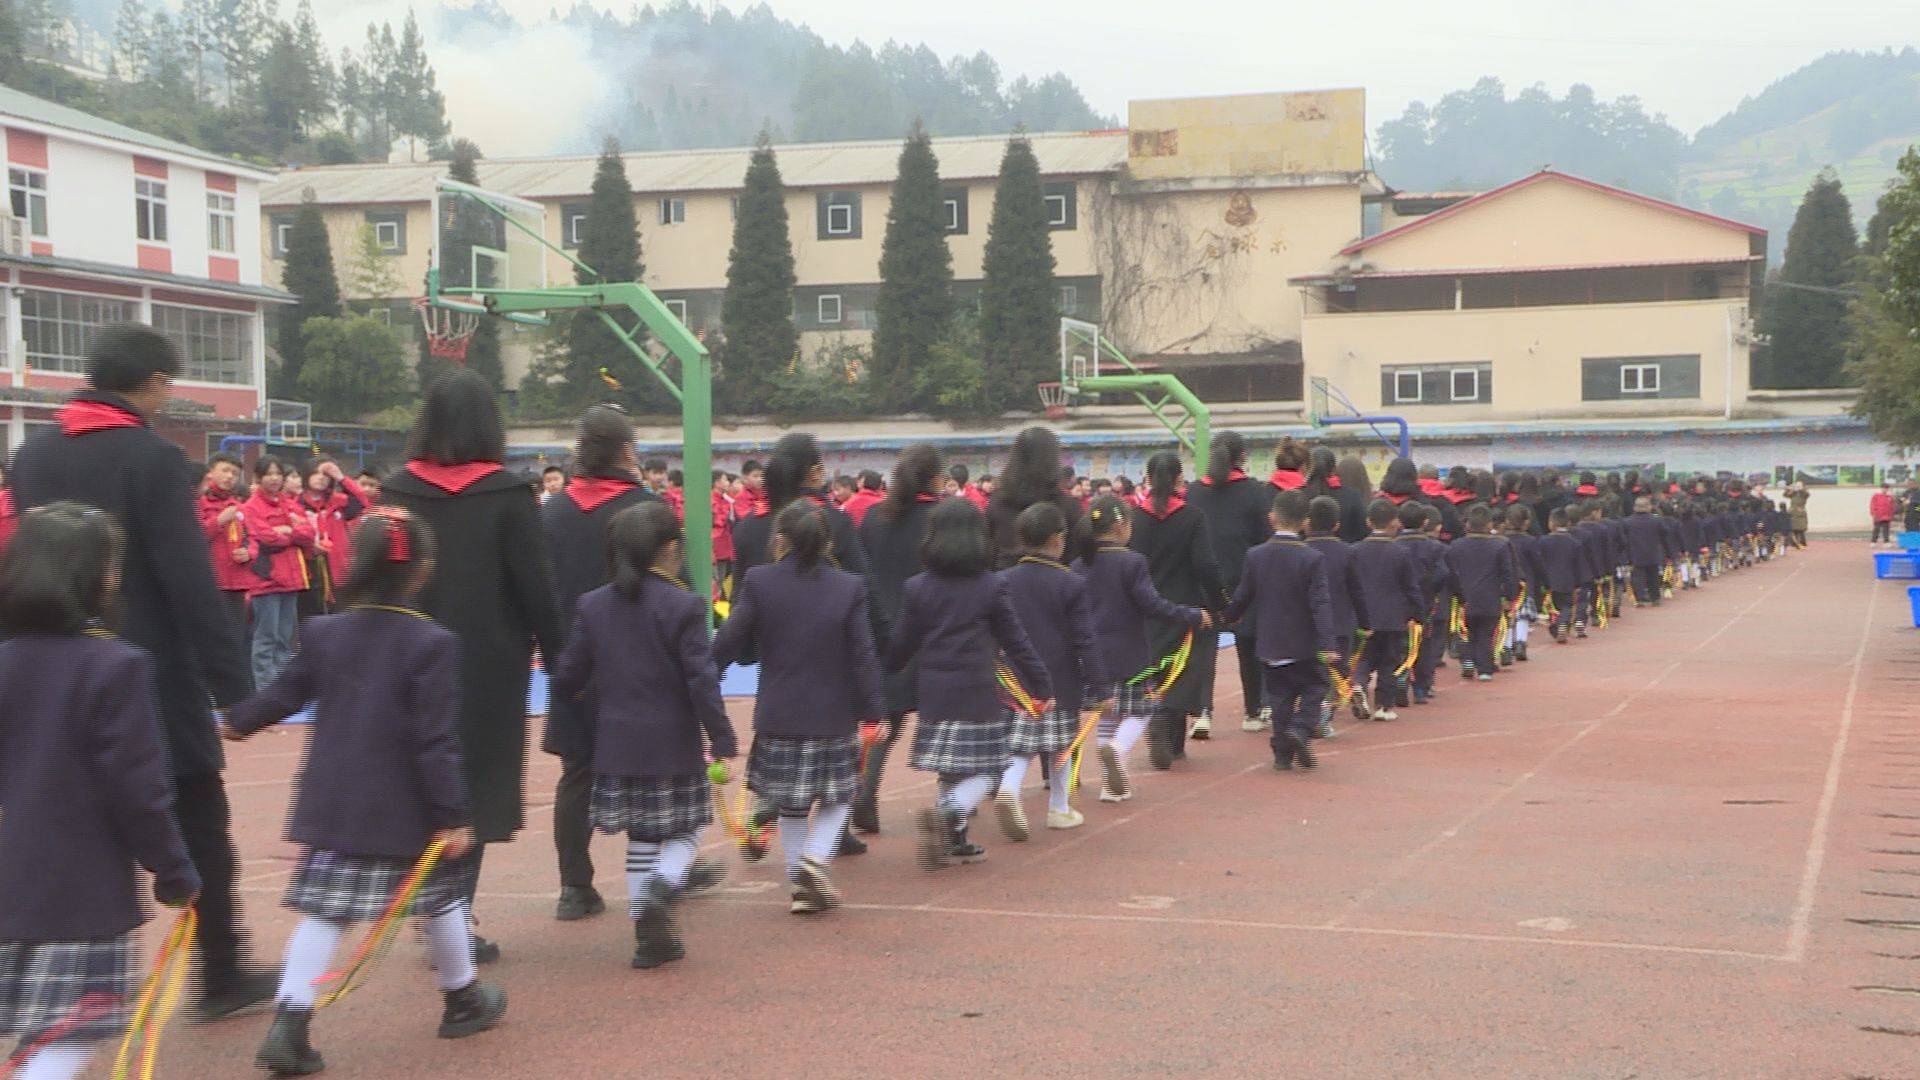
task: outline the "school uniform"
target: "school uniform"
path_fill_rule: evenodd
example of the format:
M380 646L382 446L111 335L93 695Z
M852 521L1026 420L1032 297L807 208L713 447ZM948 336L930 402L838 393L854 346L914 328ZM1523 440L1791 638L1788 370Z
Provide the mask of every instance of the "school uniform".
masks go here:
M1571 532L1563 529L1554 531L1539 539L1536 548L1539 582L1554 606L1554 616L1549 629L1562 642L1576 614L1576 597L1587 581L1580 542Z
M299 596L298 612L302 618L331 613L337 608L337 592L351 565L349 526L363 515L369 504L364 492L352 478L343 476L339 487L316 499L310 491L303 490L296 497L297 510L307 516L315 538L313 547L305 552L310 587Z
M1360 586L1367 639L1354 675L1355 690L1363 690L1370 676L1376 680L1374 700L1376 711L1390 709L1397 702L1404 679L1401 669L1408 655L1409 625L1423 619L1426 612L1415 551L1385 533L1374 533L1352 546L1353 570Z
M1574 624L1576 631L1583 633L1586 626L1597 619L1601 613L1598 606L1602 598L1604 583L1611 573L1608 565L1610 542L1605 524L1589 519L1575 524L1570 531L1580 546L1581 558L1581 572L1585 583L1578 598Z
M1499 538L1483 533L1470 533L1449 545L1446 556L1450 585L1461 601L1468 630L1468 652L1463 661L1463 675L1490 675L1499 669L1494 653L1494 638L1498 620L1517 588L1518 578L1511 546Z
M841 508L846 513L856 526L863 524L866 514L886 497L884 492L863 487L856 491Z
M1526 646L1531 624L1537 612L1540 576L1537 560L1537 538L1525 531L1513 532L1500 533L1512 550L1517 579L1515 592L1516 604L1506 640L1500 643L1502 648L1511 650L1510 660L1523 660L1527 658Z
M1200 510L1208 523L1208 533L1224 590L1230 595L1238 584L1247 552L1265 542L1270 533L1268 518L1273 496L1272 487L1247 476L1242 470L1232 470L1224 484L1216 485L1210 475L1188 485L1185 495L1188 504ZM1246 717L1257 718L1262 706L1262 666L1254 636L1257 630L1250 625L1235 631L1235 645Z
M921 492L904 502L890 500L868 513L859 527L861 542L869 557L869 601L875 625L883 631L897 622L905 583L923 570L920 551L926 534L928 515L941 497ZM887 737L869 749L860 793L854 812L854 828L869 833L878 831L877 800L886 760L906 729L905 717L917 708L917 659L898 671L882 670L882 684L888 727ZM885 650L885 638L876 636L876 649Z
M1425 532L1402 532L1395 541L1414 552L1421 599L1419 620L1422 628L1420 643L1404 685L1400 688L1400 704L1406 704L1410 696L1413 703L1421 703L1430 693L1438 666L1448 647L1448 620L1450 600L1446 586L1448 581L1443 558L1448 547Z
M1297 760L1309 768L1315 764L1307 743L1319 720L1327 685L1320 657L1332 653L1334 638L1328 578L1324 557L1292 532L1282 532L1248 554L1244 574L1224 613L1228 623L1238 623L1249 613L1255 623L1268 698L1273 708L1273 731L1270 741L1276 764L1289 768Z
M96 637L25 634L0 644L0 834L0 1013L0 1040L18 1037L23 1047L35 1045L66 1020L76 1021L62 1037L89 1042L116 1037L124 1029L133 983L133 931L148 919L137 892L136 864L155 874L154 895L166 901L182 901L202 887L171 812L173 796L153 698L154 664L144 651L122 641ZM82 1001L91 997L105 1008L81 1010Z
M230 492L208 487L200 496L197 505L198 519L207 542L209 559L216 587L225 603L233 626L243 637L246 633L248 596L257 580L251 567L260 554L257 543L250 535L243 519L245 500L238 492ZM220 517L230 507L239 508L241 514L222 524ZM236 559L235 551L245 552L243 558Z
M1200 608L1172 603L1154 587L1145 557L1130 548L1103 544L1077 562L1074 568L1087 580L1095 647L1101 667L1115 682L1115 697L1102 721L1102 734L1110 738L1119 720L1147 717L1153 709L1151 671L1158 662L1149 641L1149 620L1173 621L1198 630L1202 615Z
M1625 519L1628 556L1632 570L1632 585L1637 604L1659 605L1660 600L1661 578L1660 569L1666 554L1666 538L1659 519L1647 512L1637 512Z
M825 490L802 491L797 497L808 499L825 511L832 544L831 559L836 568L867 578L870 573L870 565L856 525L843 509L833 505ZM770 562L774 520L777 515L768 506L762 493L747 516L735 524L733 531L734 561L733 571L737 582L752 568Z
M1077 736L1080 712L1107 700L1112 696L1112 677L1102 664L1093 629L1093 609L1085 579L1057 560L1031 555L999 574L1023 629L1046 670L1054 694L1052 707L1036 718L1022 708L1005 710L1010 723L1009 756L1025 759L1034 755L1054 755L1066 750Z
M1306 544L1321 556L1328 583L1331 649L1343 671L1349 670L1355 630L1365 623L1365 598L1355 570L1350 545L1333 536L1315 536L1307 539Z
M272 494L257 485L243 508L243 520L260 553L253 565L254 579L250 593L253 627L250 654L255 690L268 686L291 659L295 644L299 596L312 585L305 554L315 546L311 520L299 508L297 499L288 493Z
M1213 611L1222 609L1227 598L1206 518L1176 493L1161 510L1148 497L1134 513L1130 546L1145 556L1154 585L1169 601ZM1160 733L1173 757L1183 754L1187 731L1185 718L1211 710L1218 653L1218 628L1192 631L1193 641L1187 665L1159 702ZM1156 657L1169 656L1178 650L1191 628L1184 622L1155 619L1149 622L1151 642Z

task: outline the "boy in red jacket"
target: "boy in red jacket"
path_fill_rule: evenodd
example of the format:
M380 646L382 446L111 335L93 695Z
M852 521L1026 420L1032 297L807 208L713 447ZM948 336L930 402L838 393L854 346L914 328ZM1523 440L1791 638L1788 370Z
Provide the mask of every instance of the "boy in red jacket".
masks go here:
M1871 497L1869 507L1872 529L1871 542L1876 545L1883 543L1892 544L1891 526L1895 513L1896 505L1888 484L1883 483L1878 491Z
M258 581L250 567L259 554L258 545L249 534L243 518L243 505L248 494L241 485L242 465L235 455L222 452L209 458L197 509L200 523L209 546L209 555L215 582L227 606L235 628L245 635L248 595Z

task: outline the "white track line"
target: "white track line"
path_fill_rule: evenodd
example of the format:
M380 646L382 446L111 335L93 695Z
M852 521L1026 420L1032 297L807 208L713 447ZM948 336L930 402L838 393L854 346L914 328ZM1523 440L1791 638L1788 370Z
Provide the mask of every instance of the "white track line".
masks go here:
M1844 700L1839 728L1832 750L1819 803L1815 816L1795 908L1792 916L1784 959L1794 962L1804 961L1808 947L1811 921L1826 853L1829 827L1836 800L1845 756L1855 715L1855 706L1865 654L1873 625L1873 615L1881 590L1877 583L1870 594L1863 622L1861 637L1852 659L1852 672Z

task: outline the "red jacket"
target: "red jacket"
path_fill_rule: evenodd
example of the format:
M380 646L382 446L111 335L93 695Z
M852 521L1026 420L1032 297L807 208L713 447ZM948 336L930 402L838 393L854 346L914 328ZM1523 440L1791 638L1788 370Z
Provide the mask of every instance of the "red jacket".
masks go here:
M0 553L4 551L17 526L17 512L10 490L0 490Z
M1870 512L1871 520L1875 522L1890 522L1895 518L1896 504L1894 498L1888 492L1880 491L1873 494L1870 500ZM0 540L0 547L4 546L4 542Z
M988 496L984 493L974 483L968 483L960 489L959 495L966 499L984 512L987 508L990 500Z
M299 509L297 499L288 495L269 496L263 488L256 487L244 507L244 518L249 534L259 546L260 556L252 566L266 568L267 574L254 569L250 594L256 596L306 591L311 585L303 552L314 549L314 532L309 517ZM277 529L282 526L291 527L290 535L280 534Z
M860 524L869 510L884 499L884 492L861 488L841 507L852 519L856 525Z
M244 508L245 502L235 494L210 488L201 494L198 505L199 520L209 547L209 556L216 584L221 591L251 593L260 581L251 568L259 553L258 546L249 533L244 518L244 513L223 525L217 520L230 505ZM244 560L236 561L233 554L236 548L246 551Z
M710 501L712 523L711 528L712 557L717 562L730 562L735 558L731 522L732 502L716 488L711 494Z
M323 552L326 559L330 585L335 589L345 578L351 563L349 525L364 513L370 502L362 488L351 478L343 477L339 490L328 493L325 503L317 503L309 492L304 491L297 498L299 509L305 513L314 532L316 544L311 556L317 559Z
M767 512L766 496L763 489L747 487L742 495L735 499L733 505L733 519L739 521Z

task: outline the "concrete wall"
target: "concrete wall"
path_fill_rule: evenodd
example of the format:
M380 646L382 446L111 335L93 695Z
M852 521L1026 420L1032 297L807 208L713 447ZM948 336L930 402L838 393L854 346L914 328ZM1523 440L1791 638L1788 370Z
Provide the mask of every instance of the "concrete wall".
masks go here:
M1129 104L1129 174L1138 179L1177 179L1357 172L1365 168L1365 90L1354 89L1134 101Z

